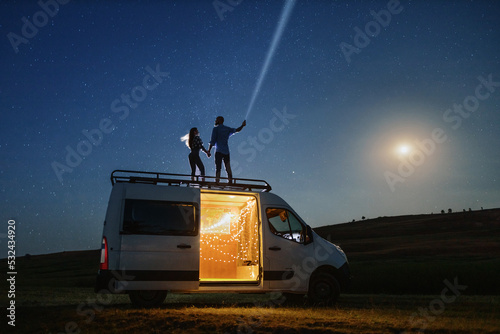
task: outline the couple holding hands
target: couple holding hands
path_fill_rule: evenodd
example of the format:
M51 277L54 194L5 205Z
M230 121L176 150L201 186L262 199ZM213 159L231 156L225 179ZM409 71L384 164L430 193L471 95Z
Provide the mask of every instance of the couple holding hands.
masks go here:
M211 157L211 150L215 145L216 182L219 182L222 164L224 162L225 169L230 183L232 183L232 172L230 164L230 158L228 142L229 137L235 133L240 132L246 124L244 120L240 127L236 128L232 128L224 125L224 119L222 116L218 116L215 121L215 125L213 129L211 138L208 150L204 148L203 143L199 135L199 132L197 128L191 128L189 134L181 138L191 150L189 157L189 161L191 168L191 176L193 181L194 179L197 166L204 181L205 169L202 161L199 155L200 150L206 153L209 158Z

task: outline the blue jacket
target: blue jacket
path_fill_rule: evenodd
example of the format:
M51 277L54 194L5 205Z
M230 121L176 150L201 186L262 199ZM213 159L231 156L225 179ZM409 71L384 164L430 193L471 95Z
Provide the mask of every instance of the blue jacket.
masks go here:
M220 153L228 155L229 153L228 138L236 132L236 128L231 128L222 124L223 125L218 125L213 128L210 145L215 146L215 152L220 152Z

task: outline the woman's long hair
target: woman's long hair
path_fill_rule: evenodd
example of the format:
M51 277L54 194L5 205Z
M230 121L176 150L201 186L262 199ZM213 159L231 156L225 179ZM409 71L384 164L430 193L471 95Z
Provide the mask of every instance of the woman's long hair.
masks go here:
M191 149L193 144L193 140L195 136L195 132L197 131L197 128L191 128L188 134L187 134L182 137L181 136L181 141L185 142L186 146Z

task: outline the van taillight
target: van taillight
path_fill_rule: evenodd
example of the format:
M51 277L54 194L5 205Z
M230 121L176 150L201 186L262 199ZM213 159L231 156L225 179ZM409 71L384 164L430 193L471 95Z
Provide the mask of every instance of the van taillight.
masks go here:
M100 270L108 270L109 266L108 265L108 248L107 241L106 237L103 237L101 249L101 255L100 266Z

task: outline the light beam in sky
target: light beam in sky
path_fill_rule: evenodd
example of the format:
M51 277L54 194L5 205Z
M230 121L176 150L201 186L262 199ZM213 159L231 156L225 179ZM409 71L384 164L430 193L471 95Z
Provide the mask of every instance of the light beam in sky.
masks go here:
M257 96L260 90L263 81L268 70L270 64L280 40L295 3L295 0L286 0L285 4L282 11L281 16L275 31L273 37L270 47L267 54L255 87L253 94L248 107L245 119L247 119L252 109Z

